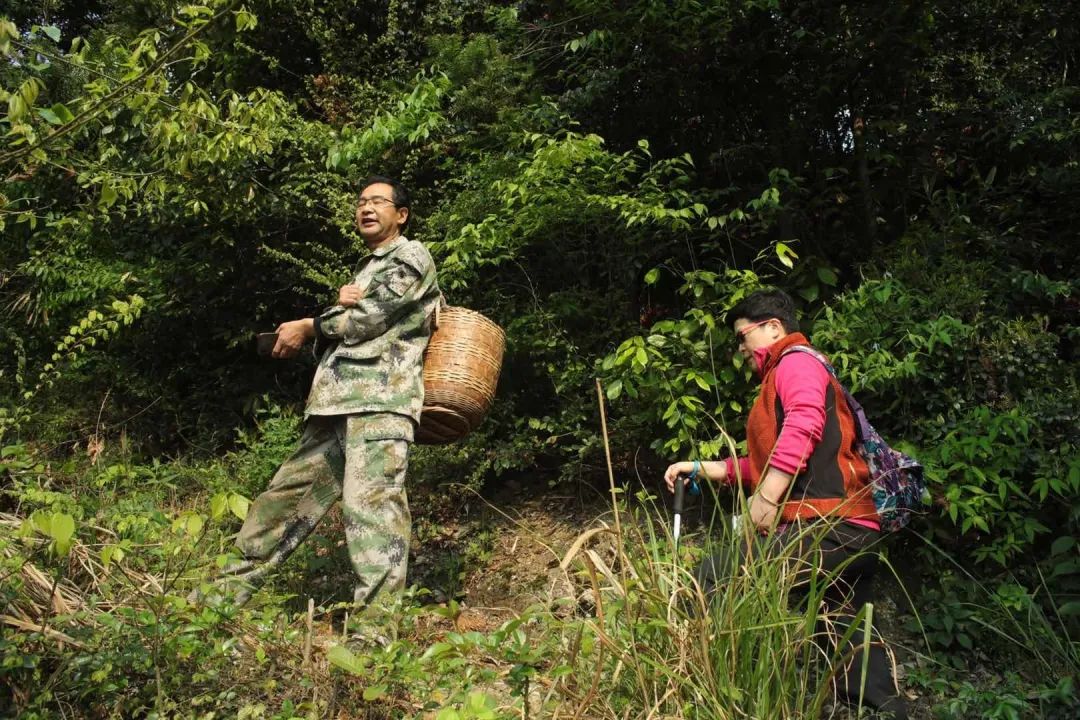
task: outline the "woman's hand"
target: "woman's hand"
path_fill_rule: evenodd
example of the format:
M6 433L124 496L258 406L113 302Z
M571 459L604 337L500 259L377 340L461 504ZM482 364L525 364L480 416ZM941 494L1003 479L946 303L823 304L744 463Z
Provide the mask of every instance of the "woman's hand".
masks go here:
M787 498L789 486L793 479L793 475L770 466L761 482L750 499L748 510L751 520L759 531L768 532L772 530L783 503Z
M758 493L751 496L748 509L751 520L759 531L764 532L770 532L774 526L779 509L779 505L766 498Z
M684 484L689 484L689 476L693 470L693 462L687 461L682 462L677 462L670 465L665 472L664 478L668 491L674 493L676 480L682 475Z
M727 467L724 461L697 461L698 469L695 479L701 481L710 480L723 483L727 477ZM676 480L679 476L683 477L684 484L689 484L695 461L684 461L671 464L665 472L664 479L669 492L674 492Z

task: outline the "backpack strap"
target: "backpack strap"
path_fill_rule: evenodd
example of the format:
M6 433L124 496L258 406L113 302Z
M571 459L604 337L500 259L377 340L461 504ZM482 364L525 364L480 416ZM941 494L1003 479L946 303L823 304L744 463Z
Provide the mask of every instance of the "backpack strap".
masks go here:
M807 345L791 345L782 352L778 361L792 352L804 353L817 359L826 369L831 377L836 380L855 419L858 438L861 440L871 436L871 427L864 409L840 380L834 367L821 352Z

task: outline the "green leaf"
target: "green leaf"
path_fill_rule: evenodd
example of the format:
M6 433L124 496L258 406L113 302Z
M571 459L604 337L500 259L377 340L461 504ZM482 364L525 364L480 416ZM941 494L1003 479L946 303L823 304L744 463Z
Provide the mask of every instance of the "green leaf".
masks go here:
M454 647L452 644L445 642L437 642L430 646L424 653L421 658L421 660L425 660L439 657L453 651Z
M107 208L114 204L118 197L117 191L108 185L103 185L101 189L101 194L100 201L103 206Z
M1051 556L1056 556L1062 554L1076 546L1076 539L1071 536L1064 536L1056 539L1051 546L1050 553Z
M42 108L38 110L38 114L48 123L54 125L60 125L64 123L56 114L53 110L46 108Z
M364 701L374 701L386 696L387 692L386 686L372 686L364 689L362 695Z
M1080 560L1073 560L1057 563L1054 566L1050 576L1052 578L1056 578L1060 576L1065 576L1080 575Z
M492 710L494 703L491 698L482 692L476 691L470 693L468 700L468 708L478 720L487 720L494 717Z
M19 119L26 114L27 106L19 94L12 93L8 98L8 121L12 122Z
M71 543L75 530L75 523L74 519L71 515L63 513L54 513L51 518L49 531L48 533L54 542L54 548L57 555L62 556L66 556L71 547Z
M109 545L102 548L100 555L101 561L104 567L108 568L112 562L119 562L123 560L125 554L123 548L118 545Z
M58 43L61 38L61 33L60 29L54 26L45 26L40 29L55 43Z
M204 526L204 522L201 516L192 513L187 519L185 523L185 532L190 536L195 537L200 534Z
M41 81L36 78L32 78L22 83L18 91L19 96L25 105L26 109L32 107L43 87Z
M235 516L242 520L246 518L250 505L250 501L245 497L239 494L234 493L229 496L228 502L229 508Z
M9 51L11 38L18 38L18 29L12 22L6 19L0 19L0 53L6 53Z
M257 17L246 10L242 8L236 14L235 23L237 32L240 32L257 27Z
M1073 616L1080 615L1080 601L1070 601L1059 607L1058 611L1061 616Z
M646 285L654 285L658 281L660 272L659 268L654 268L649 270L644 279Z
M213 519L218 519L225 513L228 508L228 496L224 493L218 493L211 498L210 503L211 515Z
M782 242L777 242L775 248L776 254L781 263L790 269L794 267L794 259L798 259L798 255L786 244Z
M60 120L60 122L65 124L74 120L74 115L63 103L55 103L50 109L53 114Z
M362 674L365 664L343 645L333 646L328 652L327 657L329 663L343 670L357 675Z
M830 268L822 266L817 268L817 276L821 282L831 287L836 285L838 281L838 278L835 272Z
M24 521L24 525L31 529L49 537L51 529L51 517L45 510L38 510L33 513L28 520Z
M612 400L618 398L622 391L623 385L622 381L617 379L608 385L606 391L607 399Z

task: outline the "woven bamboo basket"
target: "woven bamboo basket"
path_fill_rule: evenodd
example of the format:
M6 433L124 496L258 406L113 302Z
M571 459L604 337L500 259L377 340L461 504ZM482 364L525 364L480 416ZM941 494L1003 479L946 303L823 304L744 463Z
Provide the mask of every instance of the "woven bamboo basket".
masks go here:
M426 444L444 444L460 439L478 426L490 408L493 401L501 367L505 344L505 334L501 328L478 312L459 307L442 307L436 314L436 328L427 347L423 369L425 401L415 441Z

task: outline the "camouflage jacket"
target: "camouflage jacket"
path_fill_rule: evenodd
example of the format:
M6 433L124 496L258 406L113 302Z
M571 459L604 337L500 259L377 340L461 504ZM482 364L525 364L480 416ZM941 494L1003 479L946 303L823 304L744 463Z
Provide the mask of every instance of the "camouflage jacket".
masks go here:
M402 236L375 250L360 262L353 282L363 290L362 298L355 307L334 306L315 319L318 352L324 344L305 408L305 416L392 412L407 416L419 423L424 393L422 371L424 354L431 332L431 316L440 298L434 263L424 244Z

